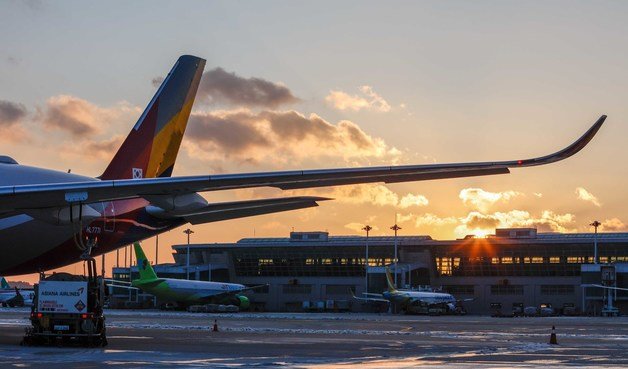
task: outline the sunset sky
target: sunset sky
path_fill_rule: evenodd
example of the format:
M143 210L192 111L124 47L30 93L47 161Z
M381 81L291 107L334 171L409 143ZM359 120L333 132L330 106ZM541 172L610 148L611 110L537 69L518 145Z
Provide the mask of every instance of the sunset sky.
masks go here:
M177 58L184 53L207 58L207 66L173 175L210 174L391 164L409 164L523 159L555 152L578 138L604 113L609 119L588 147L568 160L547 166L515 170L507 175L385 185L381 184L294 191L264 189L218 192L205 195L211 201L305 194L335 197L317 208L195 226L191 242L228 242L251 236L287 236L290 231L327 230L333 235L364 233L359 230L366 222L374 227L373 235L389 235L397 213L402 235L428 234L440 240L486 233L497 227L531 226L543 231L574 232L590 231L589 222L600 219L604 231L627 231L628 118L628 2L528 1L317 2L149 1L88 3L81 1L4 1L0 3L0 155L9 155L22 164L99 176ZM160 236L160 262L172 261L170 244L186 241L181 227ZM154 239L146 241L148 257L154 259ZM34 275L10 278L35 281ZM82 272L82 267L71 266L65 270Z

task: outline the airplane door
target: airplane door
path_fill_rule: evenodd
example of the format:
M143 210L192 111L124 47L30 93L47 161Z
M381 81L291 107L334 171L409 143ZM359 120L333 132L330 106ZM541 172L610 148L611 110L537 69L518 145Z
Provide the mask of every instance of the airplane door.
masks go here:
M103 204L103 228L105 232L115 232L115 210L113 202L107 202Z

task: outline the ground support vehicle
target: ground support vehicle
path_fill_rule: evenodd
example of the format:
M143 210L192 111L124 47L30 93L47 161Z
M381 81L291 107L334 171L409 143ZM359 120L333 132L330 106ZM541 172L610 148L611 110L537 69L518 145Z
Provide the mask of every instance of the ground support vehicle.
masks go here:
M96 274L96 265L93 258L89 258L84 261L89 270L88 275L74 275L67 273L57 273L47 276L41 275L40 282L35 285L35 297L31 311L30 319L32 326L27 328L22 343L24 345L79 345L91 347L107 345L105 321L103 310L106 290L103 279Z

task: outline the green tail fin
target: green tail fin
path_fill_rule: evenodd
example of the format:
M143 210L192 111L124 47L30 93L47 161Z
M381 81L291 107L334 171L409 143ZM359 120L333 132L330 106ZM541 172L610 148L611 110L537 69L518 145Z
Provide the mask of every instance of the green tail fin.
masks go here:
M151 265L149 261L146 257L141 247L139 242L135 242L134 245L135 252L137 261L137 265L140 276L140 281L147 280L153 280L158 278Z
M0 277L0 289L9 289L10 287L10 286L6 280L5 277Z
M389 292L393 292L396 291L396 287L394 285L390 270L387 266L386 269L386 278Z

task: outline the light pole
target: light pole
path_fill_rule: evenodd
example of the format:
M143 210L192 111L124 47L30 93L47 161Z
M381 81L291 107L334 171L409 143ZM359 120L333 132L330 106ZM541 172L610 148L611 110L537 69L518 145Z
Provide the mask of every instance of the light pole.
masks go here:
M158 263L158 250L159 244L158 239L159 241L158 235L156 235L155 253L155 265L159 264Z
M593 226L595 230L594 239L594 264L598 264L598 244L597 240L598 232L598 228L601 224L599 221L595 220L589 225L592 226Z
M364 225L366 226L361 229L365 231L366 231L366 241L365 262L365 292L369 293L368 292L368 277L369 257L369 233L372 228L370 225Z
M185 230L184 229L183 233L187 234L187 243L186 262L186 279L190 280L189 279L189 272L190 252L190 234L194 233L195 232L190 229L189 228Z
M397 271L398 255L398 247L397 236L398 230L399 230L403 229L396 224L389 228L394 231L394 262L395 266L394 271L394 281L396 289L397 287Z

